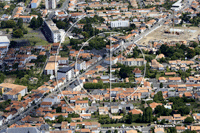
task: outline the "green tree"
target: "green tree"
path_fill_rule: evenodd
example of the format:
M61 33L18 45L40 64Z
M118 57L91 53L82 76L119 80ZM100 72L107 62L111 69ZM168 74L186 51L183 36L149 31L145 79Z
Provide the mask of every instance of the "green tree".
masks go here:
M30 25L31 28L36 29L37 27L37 21L35 17L34 16L31 20Z
M158 91L160 92L156 92L158 93L154 95L153 101L156 102L160 102L164 101L162 91Z
M184 121L184 123L192 123L194 121L193 117L187 117Z
M61 115L57 117L57 122L60 123L63 121L64 121L64 117Z
M13 31L13 37L19 38L23 37L23 31L20 29L15 29L17 30Z
M146 107L143 113L142 120L144 122L148 122L149 123L153 121L152 108L150 107Z
M17 22L17 26L20 28L24 27L23 26L23 19L21 18L19 18Z
M1 23L1 28L6 28L6 23L7 22L3 21Z
M167 133L177 133L177 131L175 127L169 127L167 131Z
M9 29L6 29L6 33L8 34L9 33Z
M6 28L12 28L16 27L16 22L13 20L9 20L7 21L6 22Z
M160 88L163 88L163 83L160 83Z

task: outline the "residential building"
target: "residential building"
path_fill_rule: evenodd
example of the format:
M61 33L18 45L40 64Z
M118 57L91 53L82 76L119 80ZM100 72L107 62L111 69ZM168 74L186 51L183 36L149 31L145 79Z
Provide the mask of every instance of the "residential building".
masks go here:
M142 58L128 58L124 60L123 59L122 64L130 66L140 66L144 65L146 61Z
M64 67L60 69L57 71L57 79L60 79L64 77L64 79L65 77L67 81L70 81L74 76L74 68L72 67Z
M60 43L64 42L65 38L65 31L63 29L59 29L57 28L55 23L51 20L47 20L49 21L44 21L43 30L45 35L49 42L51 42L55 43L62 42Z
M122 20L118 21L111 21L111 28L115 28L124 27L129 27L130 23L129 25L129 21L125 20L126 21L120 21Z
M86 62L84 61L77 61L77 63L75 63L75 68L80 71L81 70L86 70Z
M45 0L45 8L48 9L55 9L56 7L56 0Z
M3 95L3 99L6 100L10 99L13 100L21 100L21 98L23 95L24 97L26 93L27 95L27 86L18 85L9 83L2 83L1 85L0 83L0 87Z
M31 8L37 8L40 4L41 0L32 0L31 3Z

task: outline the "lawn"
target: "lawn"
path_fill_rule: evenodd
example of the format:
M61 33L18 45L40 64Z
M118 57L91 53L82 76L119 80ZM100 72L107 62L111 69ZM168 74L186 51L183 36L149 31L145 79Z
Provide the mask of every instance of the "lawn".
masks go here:
M120 126L121 128L122 125L129 126L146 126L149 124L147 123L136 123L128 124L122 123L118 123L116 124L105 124L100 126L103 127L119 127Z
M38 35L38 33L27 33L29 34L25 34L23 38L24 39L30 40L29 41L31 45L42 45L43 46L49 44L48 42L40 38L35 36L36 35ZM13 38L15 39L11 39L14 40L21 40L21 38Z

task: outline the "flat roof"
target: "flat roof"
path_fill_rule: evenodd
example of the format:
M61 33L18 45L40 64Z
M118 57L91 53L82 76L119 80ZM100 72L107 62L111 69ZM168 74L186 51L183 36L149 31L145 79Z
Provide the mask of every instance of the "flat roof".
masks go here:
M46 65L45 70L55 70L56 66L55 62L48 62Z
M0 43L1 43L5 42L10 43L10 41L7 36L0 36Z
M63 73L67 72L73 68L74 67L62 67L64 68L60 68L58 71L58 72L62 72Z

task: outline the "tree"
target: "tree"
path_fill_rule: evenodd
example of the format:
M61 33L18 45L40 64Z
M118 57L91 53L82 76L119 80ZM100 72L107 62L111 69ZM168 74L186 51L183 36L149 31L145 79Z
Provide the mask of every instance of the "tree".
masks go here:
M187 117L184 121L184 123L192 123L194 121L193 117Z
M17 26L20 28L24 27L23 26L23 19L21 18L19 18L17 22Z
M57 107L56 109L56 113L61 113L61 107Z
M3 21L1 23L1 28L6 28L6 23L7 22Z
M16 24L14 20L9 20L7 21L6 22L6 28L13 28L17 25Z
M196 133L196 131L191 131L188 129L183 132L181 133Z
M64 122L64 117L61 115L57 117L57 118L58 121L56 122L61 123L63 120Z
M114 133L118 133L118 130L114 130Z
M6 29L6 33L8 34L9 33L9 29Z
M158 93L154 95L153 101L156 102L160 102L164 101L162 91L158 91L160 92L156 92Z
M143 113L142 120L142 122L148 122L149 123L153 121L152 108L150 107L146 107Z
M160 88L163 88L163 83L160 83Z
M15 29L17 30L13 31L13 37L19 38L23 37L23 31L20 29Z
M169 127L167 131L167 133L177 133L177 131L175 127Z
M37 27L37 21L35 17L34 16L31 20L30 25L31 28L36 29Z
M124 66L120 69L119 74L119 76L124 79L129 76L129 75L131 72L130 67L128 66Z

